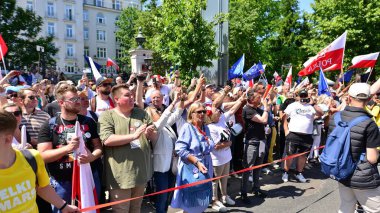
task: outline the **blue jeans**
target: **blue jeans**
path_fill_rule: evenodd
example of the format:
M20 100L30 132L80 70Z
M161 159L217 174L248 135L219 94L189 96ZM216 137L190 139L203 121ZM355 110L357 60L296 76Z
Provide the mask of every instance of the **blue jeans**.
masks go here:
M71 203L72 189L72 181L70 180L57 180L53 177L51 175L50 179L50 183L51 185L59 196L64 200L69 203ZM61 212L59 209L53 206L52 207L54 213L58 213Z
M154 172L154 180L157 192L160 191L170 188L173 184L174 180L174 177L170 169L169 171L164 173L160 172ZM169 203L168 198L168 194L170 193L164 193L162 194L156 195L156 200L155 204L156 210L157 213L166 213Z

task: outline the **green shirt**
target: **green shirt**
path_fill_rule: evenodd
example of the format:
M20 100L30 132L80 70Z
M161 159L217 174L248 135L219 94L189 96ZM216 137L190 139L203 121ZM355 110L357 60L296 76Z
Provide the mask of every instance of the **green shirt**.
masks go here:
M137 147L130 143L120 146L104 146L104 174L106 187L110 189L126 189L133 188L138 185L145 185L151 177L153 169L152 164L151 144L143 133L142 135L137 141ZM100 137L103 144L111 135L125 135L134 133L135 129L144 124L150 124L152 123L151 119L145 111L138 108L134 108L129 118L121 117L115 110L109 110L102 113L99 119Z

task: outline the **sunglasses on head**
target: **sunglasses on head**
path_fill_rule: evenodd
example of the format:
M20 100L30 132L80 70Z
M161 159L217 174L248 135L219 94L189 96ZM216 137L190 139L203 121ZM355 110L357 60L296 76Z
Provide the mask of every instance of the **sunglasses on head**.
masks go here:
M206 114L206 110L197 110L199 111L194 111L194 113L201 114Z

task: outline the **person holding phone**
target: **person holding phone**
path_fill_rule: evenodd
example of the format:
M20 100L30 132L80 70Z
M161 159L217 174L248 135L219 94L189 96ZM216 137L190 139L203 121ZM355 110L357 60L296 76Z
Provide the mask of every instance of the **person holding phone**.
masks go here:
M110 201L112 202L143 195L146 184L152 176L153 167L151 146L157 139L158 135L150 117L144 110L134 106L134 95L130 90L127 84L113 86L111 92L116 105L114 109L109 110L102 113L99 118L100 138L104 147L104 166L105 178L104 182L106 187L110 193ZM140 212L142 199L137 199L132 201L119 204L112 206L113 212Z

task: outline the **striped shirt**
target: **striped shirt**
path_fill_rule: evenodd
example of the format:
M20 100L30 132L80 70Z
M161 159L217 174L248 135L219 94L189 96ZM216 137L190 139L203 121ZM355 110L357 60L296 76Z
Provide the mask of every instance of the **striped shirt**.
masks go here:
M32 139L38 139L38 135L42 125L50 119L50 118L49 114L43 111L35 109L35 110L33 113L29 114L23 114L22 116L21 125L25 125L26 127L26 129Z

